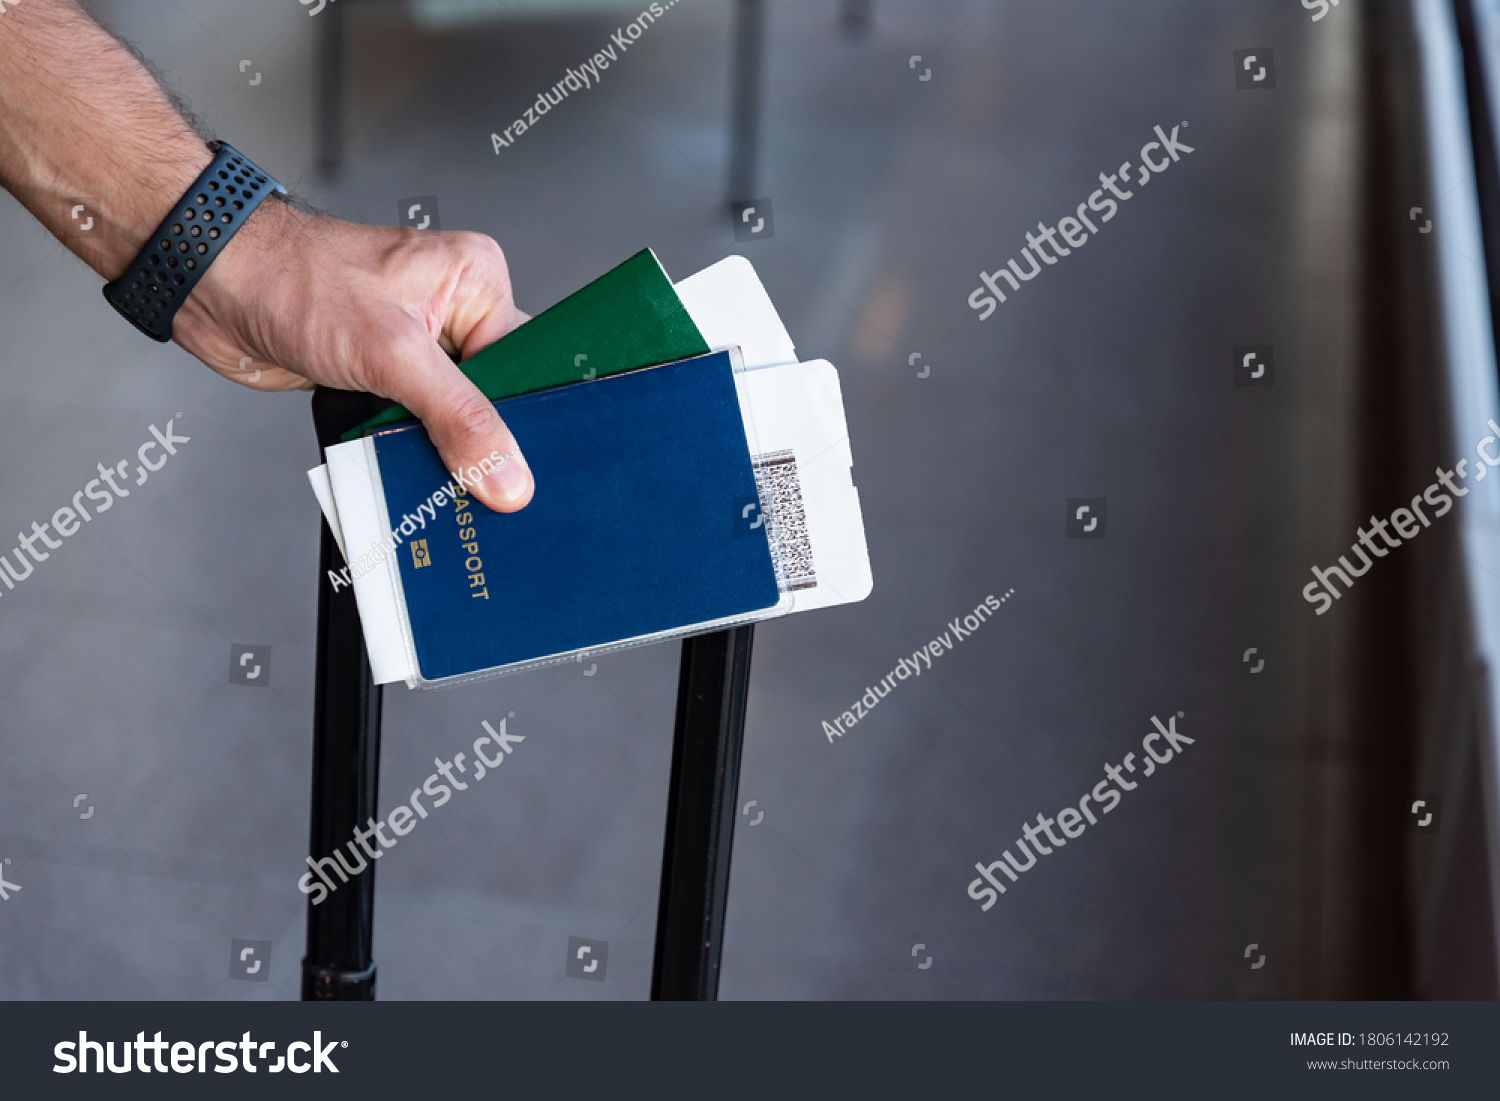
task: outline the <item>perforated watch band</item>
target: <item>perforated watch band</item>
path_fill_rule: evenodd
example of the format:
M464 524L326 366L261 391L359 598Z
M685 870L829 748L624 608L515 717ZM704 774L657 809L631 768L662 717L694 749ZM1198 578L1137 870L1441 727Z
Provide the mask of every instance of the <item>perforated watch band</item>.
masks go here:
M171 340L173 318L213 261L261 202L272 193L284 193L286 188L225 142L212 142L213 161L176 204L123 275L104 286L103 293L112 306L140 330L160 343Z

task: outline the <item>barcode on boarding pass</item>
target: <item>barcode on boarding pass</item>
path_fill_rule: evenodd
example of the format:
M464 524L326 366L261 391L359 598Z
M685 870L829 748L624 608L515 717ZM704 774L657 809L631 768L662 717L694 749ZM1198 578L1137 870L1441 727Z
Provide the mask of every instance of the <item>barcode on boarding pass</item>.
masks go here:
M783 450L752 457L757 488L762 500L769 503L767 533L776 570L783 592L814 588L817 582L795 458L792 450Z

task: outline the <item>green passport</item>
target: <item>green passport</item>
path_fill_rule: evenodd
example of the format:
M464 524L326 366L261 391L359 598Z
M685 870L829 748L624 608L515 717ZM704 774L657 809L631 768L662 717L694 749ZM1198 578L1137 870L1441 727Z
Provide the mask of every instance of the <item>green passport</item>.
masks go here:
M672 362L706 354L710 351L652 250L645 249L460 364L460 368L492 402L589 379ZM361 437L367 431L413 417L402 405L394 405L344 435L345 441Z

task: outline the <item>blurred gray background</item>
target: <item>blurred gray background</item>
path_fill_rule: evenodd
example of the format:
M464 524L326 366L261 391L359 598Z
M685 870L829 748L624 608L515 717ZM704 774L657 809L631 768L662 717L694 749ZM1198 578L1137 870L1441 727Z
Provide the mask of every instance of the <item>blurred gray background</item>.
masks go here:
M490 139L644 5L340 0L348 26L347 132L342 173L328 181L316 169L316 20L297 0L100 0L93 7L152 59L216 131L320 207L349 220L395 225L401 198L437 195L442 227L490 233L506 250L520 307L536 313L648 245L679 279L735 251L751 258L803 354L839 366L876 583L869 601L758 628L740 796L765 814L737 824L721 998L1284 997L1357 993L1356 963L1331 963L1348 892L1333 867L1343 758L1327 749L1341 694L1338 614L1317 618L1299 596L1309 567L1345 545L1351 496L1360 13L1347 3L1317 24L1288 0L876 0L863 30L837 0L769 3L759 195L774 202L775 238L736 245L724 195L733 6L725 0L680 0L603 76L497 155ZM0 906L0 998L297 998L303 928L319 514L303 473L318 461L306 394L262 395L225 383L179 349L146 342L105 306L95 276L0 196L0 524L27 529L173 416L191 444L0 601L0 858L21 891ZM385 692L382 811L502 716L526 739L503 772L439 810L378 864L375 955L382 999L639 999L648 995L679 646L616 655L442 693ZM1025 230L1070 213L1161 126L1195 149L1137 194L1086 248L1043 272L982 323L965 303L979 276L1019 253ZM1197 742L983 913L964 888L1037 815L1077 801L1163 717ZM831 745L821 728L956 616L1014 589L999 615ZM1066 497L1108 497L1106 539L1064 538ZM605 983L563 976L570 935L609 942ZM1274 387L1233 387L1232 348L1274 345ZM1274 47L1276 88L1237 91L1233 50ZM272 942L266 983L229 978L233 939ZM228 683L233 645L270 647L266 687ZM1243 952L1254 941L1269 963L1252 971Z

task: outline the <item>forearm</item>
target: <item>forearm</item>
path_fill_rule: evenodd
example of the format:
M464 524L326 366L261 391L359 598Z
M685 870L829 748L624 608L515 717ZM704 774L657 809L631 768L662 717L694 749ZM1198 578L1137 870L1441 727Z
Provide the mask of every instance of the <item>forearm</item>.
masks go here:
M474 354L526 319L515 309L505 259L495 242L478 234L357 225L300 212L275 200L261 204L228 241L172 318L172 340L218 372L257 390L285 390L319 384L394 397L423 420L448 469L464 469L497 452L507 460L473 487L475 496L494 510L525 508L535 486L518 446L493 406L445 353ZM9 0L0 15L0 181L56 236L109 281L122 275L170 210L212 161L210 152L144 66L71 0ZM86 236L72 214L81 199L94 222Z
M25 0L0 16L0 183L77 255L108 280L120 275L176 200L213 158L144 67L71 0ZM79 236L80 223L71 218L72 206L86 198L94 224L88 236Z

